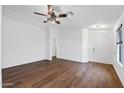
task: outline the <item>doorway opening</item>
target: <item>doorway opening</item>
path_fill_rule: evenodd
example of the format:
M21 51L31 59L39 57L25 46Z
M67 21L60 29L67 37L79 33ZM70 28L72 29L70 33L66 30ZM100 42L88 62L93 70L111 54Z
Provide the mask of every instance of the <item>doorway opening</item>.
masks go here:
M55 38L53 39L52 40L52 60L55 60L57 57L57 39Z

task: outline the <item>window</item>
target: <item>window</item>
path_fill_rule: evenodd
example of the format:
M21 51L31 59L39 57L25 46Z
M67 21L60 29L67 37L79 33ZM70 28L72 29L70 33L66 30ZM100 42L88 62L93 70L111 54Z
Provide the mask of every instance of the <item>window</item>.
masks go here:
M117 33L117 62L119 62L122 66L122 42L123 44L122 39L122 26L124 25L120 24L122 25L118 28Z

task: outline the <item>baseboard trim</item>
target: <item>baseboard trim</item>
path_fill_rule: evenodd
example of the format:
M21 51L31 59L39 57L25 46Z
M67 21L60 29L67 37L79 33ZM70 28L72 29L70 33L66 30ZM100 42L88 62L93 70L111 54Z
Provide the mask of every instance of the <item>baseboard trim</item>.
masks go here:
M117 69L115 65L113 63L114 70L115 68L116 73L118 76L123 86L124 89L124 83Z
M92 62L105 64L112 65L114 64L111 63L104 62L96 61L90 61L90 60L87 62Z
M11 68L21 66L29 64L32 64L36 62L48 61L50 60L44 59L42 60L31 62L26 63L17 65L4 68L2 68L2 70Z
M59 59L68 61L72 62L81 63L88 63L86 62L78 61L71 59L61 58L57 58Z

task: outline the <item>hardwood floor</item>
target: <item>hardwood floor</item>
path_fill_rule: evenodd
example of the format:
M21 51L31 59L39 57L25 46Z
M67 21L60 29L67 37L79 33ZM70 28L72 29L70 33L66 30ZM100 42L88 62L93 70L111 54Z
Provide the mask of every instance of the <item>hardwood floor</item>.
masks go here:
M110 87L116 88L123 87L112 65L108 65L104 64L91 62L87 63L81 63L70 61L65 60L61 59L55 59L51 61L41 61L23 65L17 66L10 68L4 69L2 70L3 80L3 87L23 88L32 88L30 87L37 88L41 88L39 87L46 88L88 88L86 87L91 88L112 88Z

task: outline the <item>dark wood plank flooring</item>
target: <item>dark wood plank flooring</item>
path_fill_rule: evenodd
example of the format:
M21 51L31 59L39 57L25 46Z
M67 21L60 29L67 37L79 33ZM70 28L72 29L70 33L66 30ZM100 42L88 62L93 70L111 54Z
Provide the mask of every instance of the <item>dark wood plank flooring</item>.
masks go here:
M90 62L86 63L81 63L70 61L65 60L61 59L55 59L51 61L44 60L46 61L41 61L23 65L13 67L5 69L2 70L3 80L3 87L23 88L32 88L30 87L37 88L41 88L39 87L46 88L88 88L86 87L91 88L118 88L123 87L112 65L103 64L99 63Z

